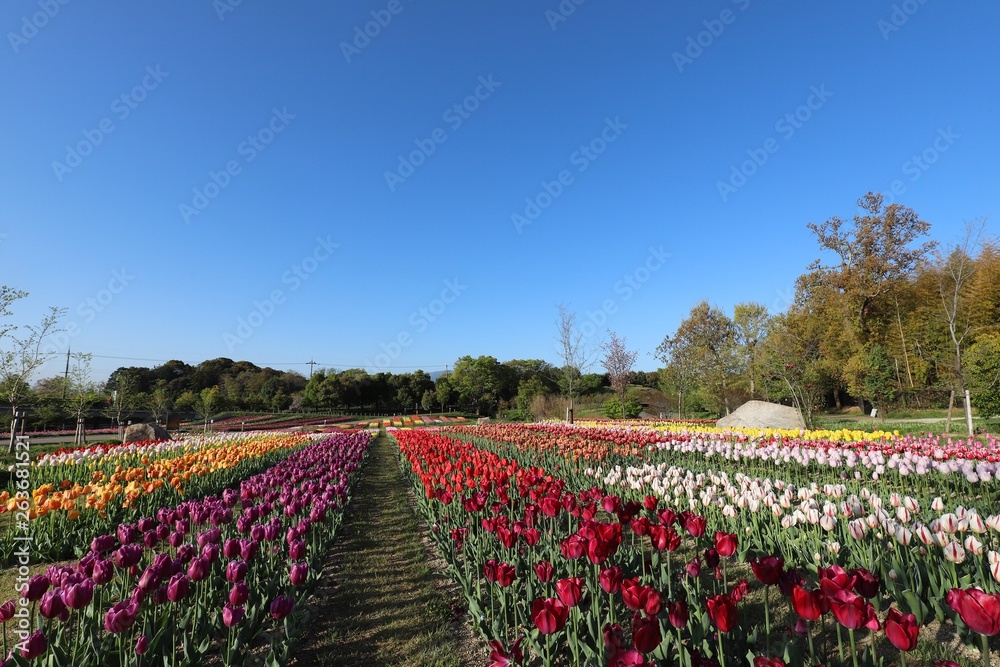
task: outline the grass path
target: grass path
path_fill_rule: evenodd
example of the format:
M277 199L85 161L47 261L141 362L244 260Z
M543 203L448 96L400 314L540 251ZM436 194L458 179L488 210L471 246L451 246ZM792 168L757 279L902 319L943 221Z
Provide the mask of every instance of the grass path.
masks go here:
M450 624L451 610L441 586L441 576L431 570L416 518L408 503L407 484L399 469L396 447L384 433L372 441L370 458L346 513L342 529L329 556L323 576L328 582L316 591L309 630L295 653L294 665L358 666L363 665L411 665L421 667L460 667L464 664L460 648Z

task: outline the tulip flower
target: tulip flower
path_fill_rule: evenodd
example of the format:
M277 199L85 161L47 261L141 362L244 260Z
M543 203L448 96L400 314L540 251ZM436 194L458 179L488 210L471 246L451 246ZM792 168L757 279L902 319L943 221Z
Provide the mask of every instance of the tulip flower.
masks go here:
M294 598L287 597L283 595L278 595L272 602L270 606L270 613L272 617L279 620L286 617L295 608L295 602Z
M104 627L106 631L112 634L117 634L122 633L130 629L135 623L138 614L139 604L130 599L118 603L113 606L106 612L104 622Z
M793 609L797 615L808 621L816 621L825 613L829 610L829 604L825 596L821 590L808 591L801 586L794 586L791 597Z
M167 596L170 601L176 603L181 601L188 595L190 588L190 581L185 575L178 573L172 577L167 587Z
M22 592L23 597L30 601L36 601L41 599L43 595L50 587L50 579L45 575L36 575L31 577Z
M705 603L708 614L713 625L722 633L728 633L735 627L738 621L738 613L735 601L727 594L713 596L708 598Z
M551 580L554 572L554 569L551 563L547 561L541 561L535 564L534 569L536 576L541 582L545 583Z
M531 613L532 621L542 634L551 634L562 630L568 620L569 610L558 598L538 598L533 601Z
M511 665L522 665L524 657L520 647L523 637L518 637L508 653L499 640L491 640L488 644L491 649L489 667L508 667Z
M149 646L149 639L145 634L138 636L135 646L135 653L141 656L145 654L148 650Z
M578 578L566 578L556 582L555 587L558 598L566 607L575 607L579 602L582 596L582 579Z
M878 622L874 615L874 609L863 597L845 589L841 589L828 597L831 609L838 622L849 630L857 630L867 626L873 630L878 630Z
M637 611L633 617L632 623L633 645L636 650L644 654L649 653L656 649L662 641L659 621L655 616L651 617L644 617Z
M913 614L901 614L896 608L891 608L884 623L884 629L887 637L892 644L901 651L906 652L913 650L916 646L919 633L919 627Z
M0 623L6 624L11 618L13 618L16 611L16 605L15 601L11 599L0 605Z
M48 642L41 630L37 630L26 639L21 645L21 656L27 660L31 660L44 654L48 647Z
M681 628L687 625L689 617L689 613L687 605L684 600L680 600L667 603L668 618L671 624L676 628Z
M775 657L758 656L754 658L753 667L786 667L786 663L782 659Z
M249 598L249 589L245 581L235 583L232 587L228 598L231 605L236 606L240 606L246 603Z
M244 606L235 606L230 603L224 605L222 612L222 619L226 627L233 627L239 624L245 616L246 610Z
M738 539L736 535L732 533L728 533L719 531L715 533L715 548L719 556L726 558L733 556L736 552L738 544Z
M990 595L976 588L964 589L951 589L947 596L947 603L950 608L957 613L964 623L973 631L984 636L992 636L1000 633L1000 595L996 594Z
M290 583L294 586L298 586L302 585L307 581L309 570L308 563L304 562L297 562L292 564L289 575Z
M784 559L772 555L762 559L751 558L749 562L756 578L766 586L777 584L784 565Z
M610 594L617 594L620 590L623 579L623 571L621 567L616 565L602 570L599 575L599 583L603 591Z
M516 577L516 571L515 567L507 563L501 563L497 565L496 574L496 581L498 585L505 588L511 586Z

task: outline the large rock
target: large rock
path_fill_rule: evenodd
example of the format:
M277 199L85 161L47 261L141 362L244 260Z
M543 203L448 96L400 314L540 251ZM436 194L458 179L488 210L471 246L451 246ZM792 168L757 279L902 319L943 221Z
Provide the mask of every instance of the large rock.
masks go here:
M741 427L791 429L801 429L806 427L799 412L796 408L763 401L751 400L741 406L729 415L718 420L717 425L721 427Z
M124 440L125 443L142 441L154 441L167 440L171 439L169 433L162 427L156 424L133 424L128 426L125 431Z

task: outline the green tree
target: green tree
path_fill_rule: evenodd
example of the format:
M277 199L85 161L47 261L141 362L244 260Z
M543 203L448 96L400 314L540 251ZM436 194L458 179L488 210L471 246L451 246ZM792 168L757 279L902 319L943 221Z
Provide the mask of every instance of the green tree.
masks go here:
M204 429L207 433L209 419L222 407L223 400L221 392L218 386L205 387L197 396L194 407L202 415L204 422Z
M495 414L501 398L505 375L501 369L501 365L494 356L481 356L474 358L467 356L463 356L456 362L454 370L450 377L450 384L458 393L461 401L466 404L475 405L479 414Z
M981 336L966 352L965 360L972 403L985 418L1000 416L1000 333L991 333Z
M613 396L603 403L603 411L606 417L610 419L624 418L631 419L639 417L642 411L643 407L632 395L628 395L623 405L618 396Z

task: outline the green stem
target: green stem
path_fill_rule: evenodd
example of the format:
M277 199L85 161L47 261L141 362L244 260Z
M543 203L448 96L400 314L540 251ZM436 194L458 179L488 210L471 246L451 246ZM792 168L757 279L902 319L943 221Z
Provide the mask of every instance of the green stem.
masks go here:
M723 641L723 633L720 631L717 632L718 637L719 653L719 662L721 667L725 667L726 663L725 661L725 657Z
M855 634L853 629L849 628L848 632L850 640L852 657L853 667L858 667L858 660L856 648L855 638Z
M990 667L991 662L990 658L989 639L987 635L983 634L981 637L981 651L983 659L983 663L984 667Z

